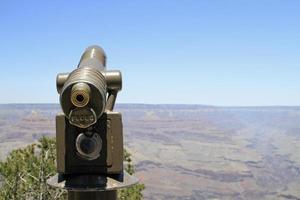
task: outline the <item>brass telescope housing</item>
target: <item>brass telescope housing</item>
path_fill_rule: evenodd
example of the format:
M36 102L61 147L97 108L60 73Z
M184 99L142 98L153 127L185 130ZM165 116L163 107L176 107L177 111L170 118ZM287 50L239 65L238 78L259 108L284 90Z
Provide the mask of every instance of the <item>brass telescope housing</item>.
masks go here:
M118 91L122 89L122 79L121 72L117 70L106 71L106 56L104 50L97 46L91 46L85 50L76 69L70 73L62 73L57 75L57 90L60 95L60 103L64 113L69 120L71 124L81 128L86 128L96 123L105 110L112 111L114 106Z
M57 173L70 175L81 174L87 174L118 175L123 173L123 133L122 114L113 110L118 91L122 90L122 79L121 72L116 70L106 70L106 57L103 49L97 46L91 46L85 50L76 69L69 73L58 74L56 83L62 109L63 113L57 114L56 119L57 158Z
M130 175L124 171L123 159L124 155L122 114L113 110L117 96L118 91L122 90L122 79L121 72L116 70L106 70L106 57L103 49L97 46L91 46L85 50L76 69L69 73L64 73L58 74L56 84L59 95L62 112L57 113L55 121L56 127L56 153L57 175L50 178L47 182L50 186L68 190L68 200L99 199L117 199L117 189L128 187L137 183L138 179Z

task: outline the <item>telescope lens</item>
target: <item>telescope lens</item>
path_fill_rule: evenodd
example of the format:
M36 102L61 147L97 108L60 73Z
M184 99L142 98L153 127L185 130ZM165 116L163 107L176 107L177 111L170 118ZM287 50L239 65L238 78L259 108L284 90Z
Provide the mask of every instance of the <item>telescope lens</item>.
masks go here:
M88 84L84 83L76 83L72 88L71 97L71 101L74 106L78 107L82 107L86 106L89 102L90 96L90 88Z
M79 103L80 102L84 101L84 97L80 94L78 95L77 95L76 99Z

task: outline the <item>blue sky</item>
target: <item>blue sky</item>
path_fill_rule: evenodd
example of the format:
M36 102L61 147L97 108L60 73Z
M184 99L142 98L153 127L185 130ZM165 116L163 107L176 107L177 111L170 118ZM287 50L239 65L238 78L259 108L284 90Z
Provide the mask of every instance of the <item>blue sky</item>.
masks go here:
M108 57L108 69L120 69L123 74L123 89L119 96L118 103L164 103L226 105L300 105L300 1L278 1L274 0L240 1L157 0L145 1L99 1L2 1L0 5L0 62L1 88L0 103L59 103L55 85L56 74L60 72L69 72L77 65L82 52L88 45L97 44L104 48Z

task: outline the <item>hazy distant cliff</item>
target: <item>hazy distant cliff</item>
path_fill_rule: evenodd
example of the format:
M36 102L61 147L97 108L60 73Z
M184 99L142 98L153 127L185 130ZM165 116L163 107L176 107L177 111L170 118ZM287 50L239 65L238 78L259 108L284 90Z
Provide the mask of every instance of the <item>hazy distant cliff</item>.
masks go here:
M155 105L133 104L118 104L116 110L123 112L125 144L133 153L138 175L146 185L145 199L300 199L300 107L221 107L194 105ZM13 148L19 147L32 142L43 135L55 136L54 119L56 113L60 110L59 105L53 104L23 104L21 105L0 105L0 149L2 159Z

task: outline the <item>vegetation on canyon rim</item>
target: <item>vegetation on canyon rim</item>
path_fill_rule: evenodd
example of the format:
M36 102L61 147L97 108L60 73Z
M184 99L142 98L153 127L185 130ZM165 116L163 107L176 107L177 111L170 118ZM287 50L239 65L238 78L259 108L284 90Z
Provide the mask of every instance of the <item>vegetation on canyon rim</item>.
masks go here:
M0 200L15 199L15 200L24 199L62 200L67 199L67 191L51 188L46 184L47 179L56 174L56 147L55 138L42 137L37 143L31 144L23 148L18 149L11 152L4 161L0 162L0 173L2 176L2 184L0 192ZM138 200L143 198L142 192L145 188L144 184L138 184L132 187L118 191L118 199L131 200ZM131 154L125 150L124 153L124 163L125 170L130 174L134 174L134 169L131 158Z

